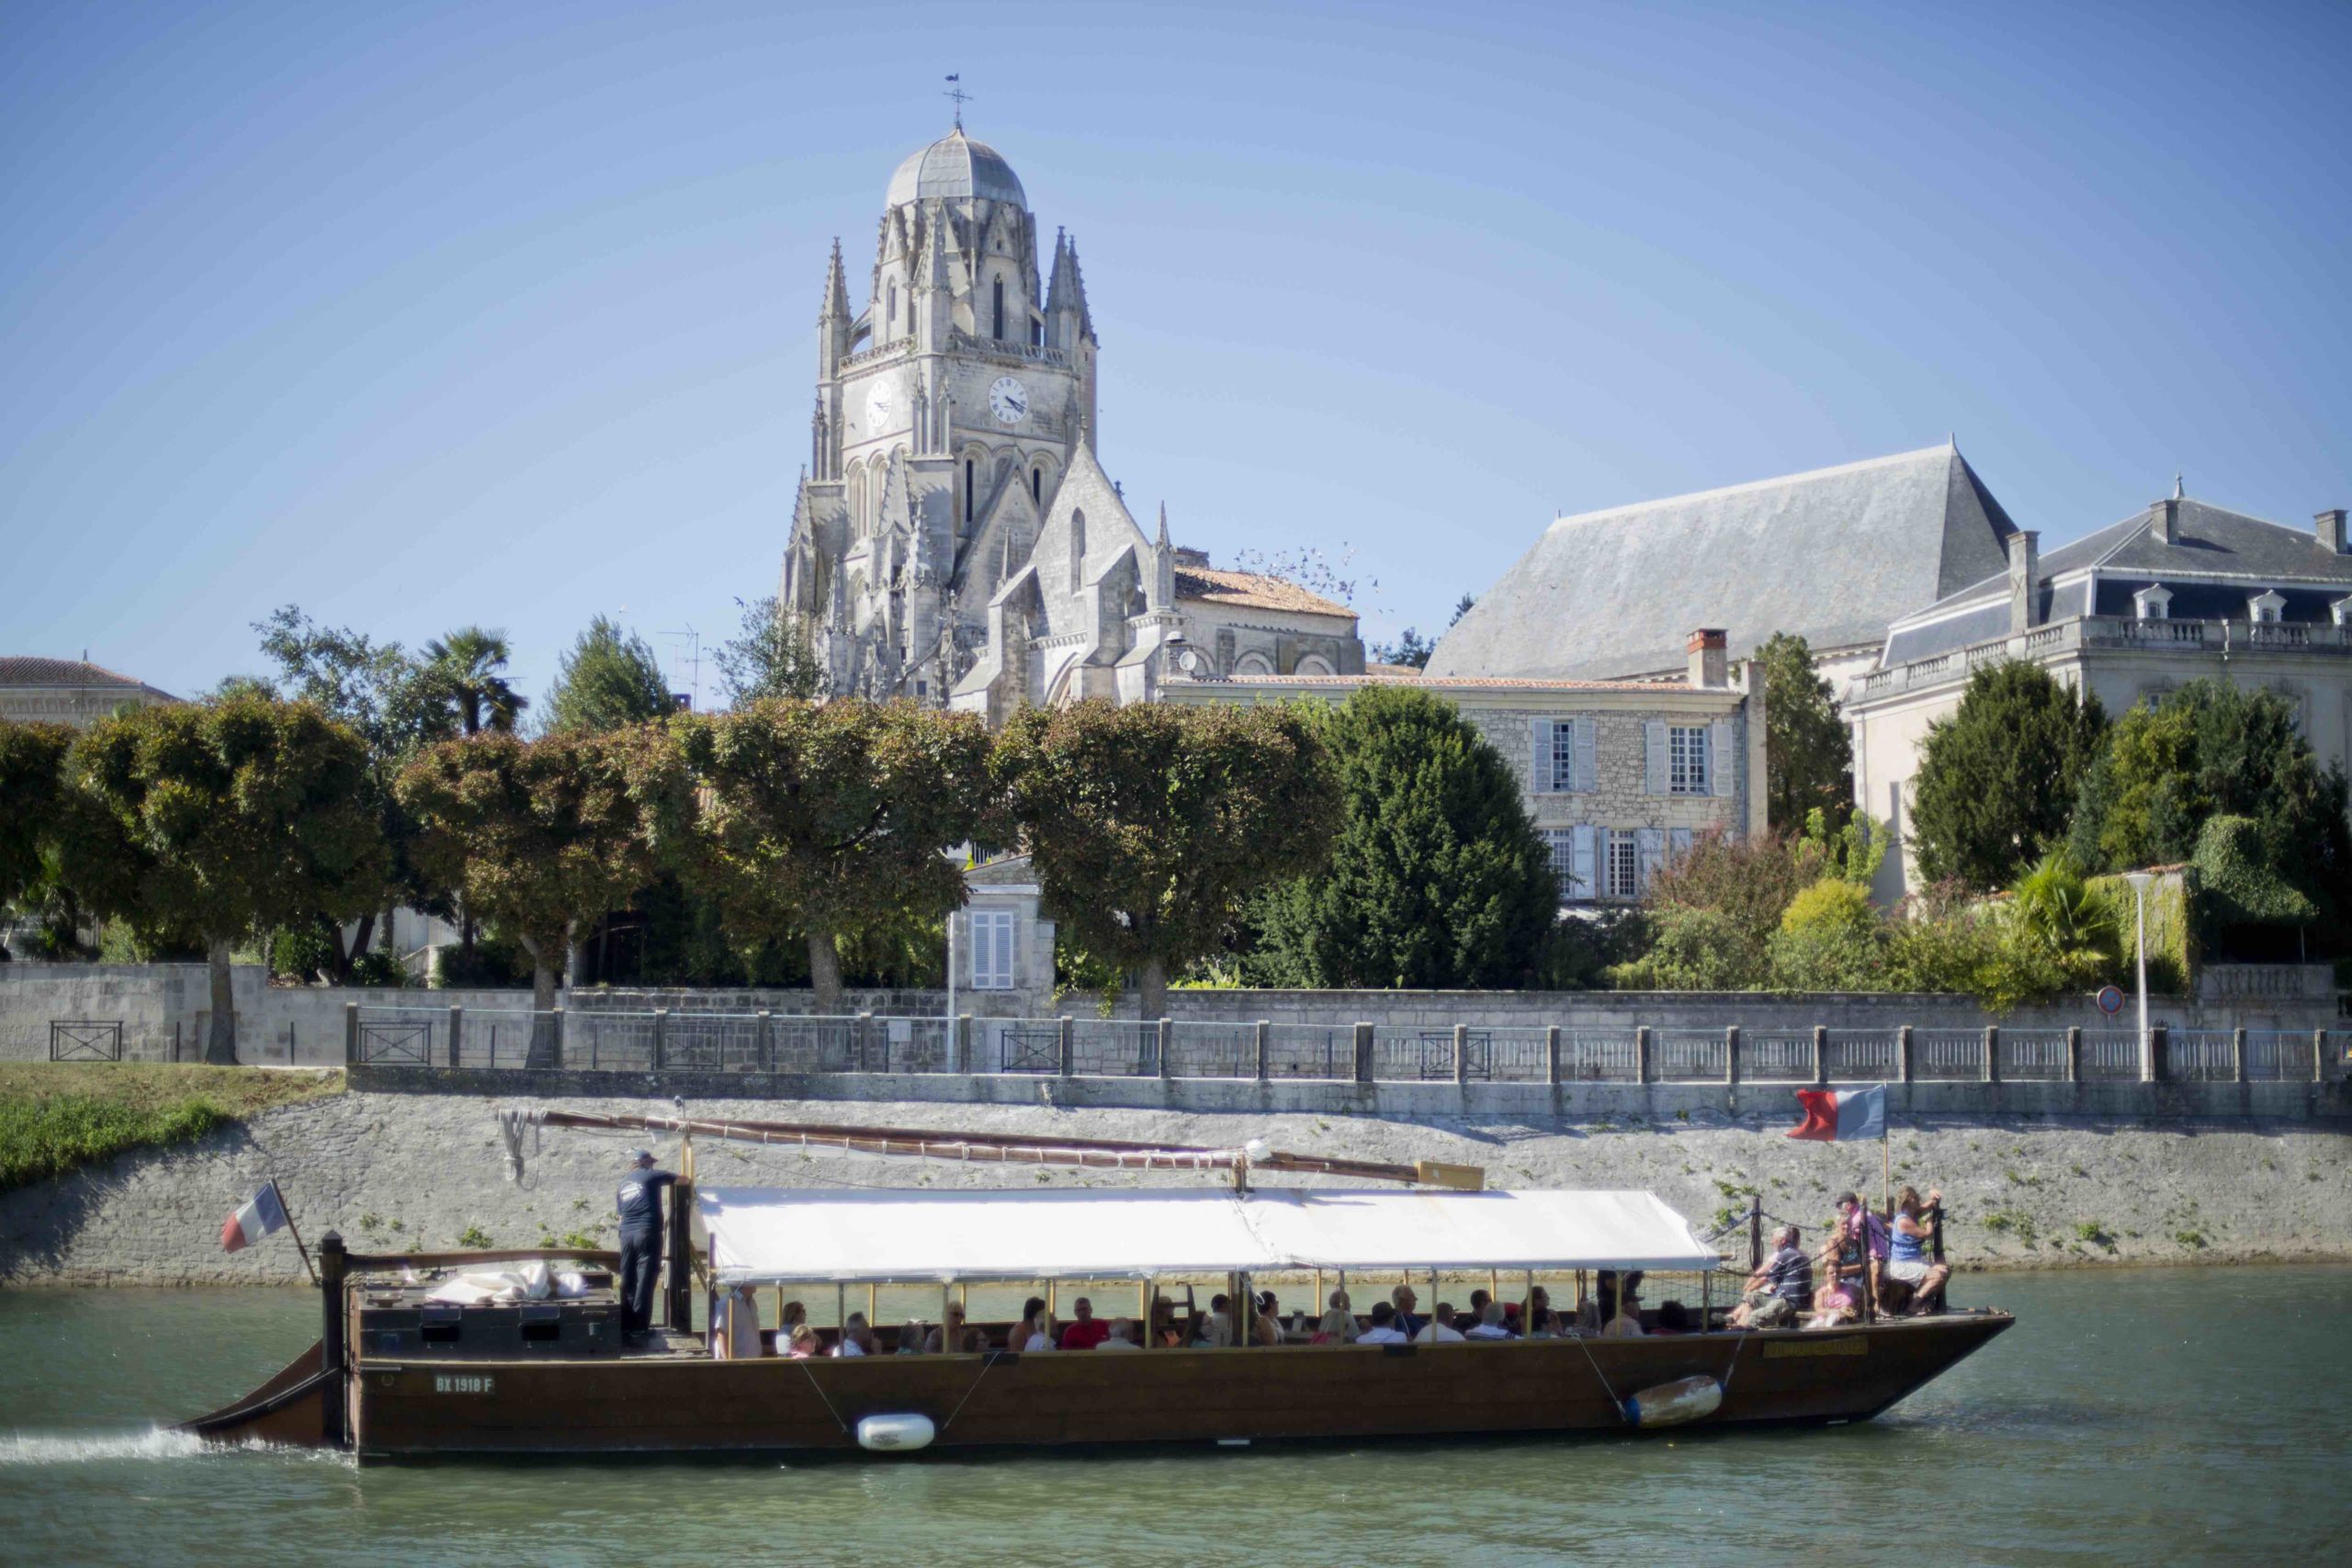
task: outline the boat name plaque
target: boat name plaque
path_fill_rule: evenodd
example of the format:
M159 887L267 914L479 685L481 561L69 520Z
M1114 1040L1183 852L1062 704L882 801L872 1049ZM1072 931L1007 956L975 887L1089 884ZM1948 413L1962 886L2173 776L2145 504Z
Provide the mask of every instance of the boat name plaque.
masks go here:
M1869 1350L1868 1340L1860 1337L1843 1337L1835 1338L1789 1341L1766 1344L1763 1352L1766 1359L1844 1356L1868 1356Z

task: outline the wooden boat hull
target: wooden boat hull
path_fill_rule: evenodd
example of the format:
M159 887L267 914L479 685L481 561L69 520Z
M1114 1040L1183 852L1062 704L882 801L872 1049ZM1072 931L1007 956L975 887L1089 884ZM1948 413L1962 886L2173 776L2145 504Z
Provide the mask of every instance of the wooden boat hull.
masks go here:
M1878 1415L2011 1325L2007 1314L1967 1313L1828 1332L1771 1332L1418 1347L1299 1347L1271 1350L1178 1350L717 1361L686 1355L584 1360L362 1360L347 1390L353 1446L362 1460L451 1455L856 1451L855 1426L864 1416L917 1414L932 1419L939 1449L1095 1447L1126 1443L1335 1439L1629 1430L1621 1400L1694 1374L1715 1377L1725 1388L1720 1410L1692 1427L1860 1420Z

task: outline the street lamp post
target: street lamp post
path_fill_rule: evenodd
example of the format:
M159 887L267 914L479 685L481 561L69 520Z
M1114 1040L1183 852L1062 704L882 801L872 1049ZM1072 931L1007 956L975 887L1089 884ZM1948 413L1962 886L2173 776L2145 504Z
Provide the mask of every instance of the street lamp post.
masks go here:
M2145 872L2127 873L2127 878L2134 889L2136 911L2136 966L2139 1075L2142 1082L2152 1082L2154 1077L2148 1009L2145 951L2145 895L2153 874Z

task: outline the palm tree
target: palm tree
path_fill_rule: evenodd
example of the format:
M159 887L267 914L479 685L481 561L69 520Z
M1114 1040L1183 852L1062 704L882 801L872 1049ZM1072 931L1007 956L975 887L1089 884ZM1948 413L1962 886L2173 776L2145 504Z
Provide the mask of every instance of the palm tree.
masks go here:
M514 689L503 673L511 653L503 635L469 626L426 643L422 652L445 700L454 703L465 735L479 734L485 726L493 731L511 732L528 701Z

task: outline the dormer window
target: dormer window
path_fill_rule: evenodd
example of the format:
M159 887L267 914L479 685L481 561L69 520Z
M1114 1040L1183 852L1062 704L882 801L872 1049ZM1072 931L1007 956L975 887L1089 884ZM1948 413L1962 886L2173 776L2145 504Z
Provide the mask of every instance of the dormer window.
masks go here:
M2135 592L2133 599L2136 617L2143 620L2169 620L2169 604L2172 595L2169 590L2159 584L2150 586Z
M2249 599L2249 619L2256 624L2275 624L2280 622L2285 603L2283 596L2275 591L2267 591Z

